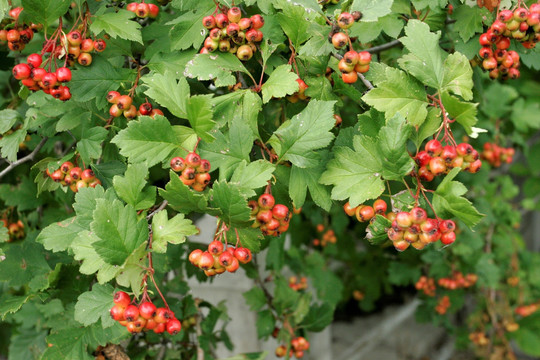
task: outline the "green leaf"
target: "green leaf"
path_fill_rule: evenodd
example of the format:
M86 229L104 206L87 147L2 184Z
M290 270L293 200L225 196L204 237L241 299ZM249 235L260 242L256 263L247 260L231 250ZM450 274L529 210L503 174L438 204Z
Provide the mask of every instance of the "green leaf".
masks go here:
M152 243L152 252L165 253L167 248L167 243L176 244L180 244L186 241L186 236L198 234L199 232L198 228L194 225L191 220L184 218L184 214L179 214L168 220L167 210L163 210L154 215L152 222L152 230L153 234Z
M5 109L0 111L0 134L3 134L12 128L14 124L22 119L21 115L16 111L11 109Z
M263 238L261 231L257 228L249 228L231 228L226 232L226 236L230 244L231 243L235 243L239 239L242 246L247 248L254 253L258 253L261 249L261 242Z
M287 282L282 278L280 278L275 280L275 286L274 297L272 302L278 313L282 313L289 309L293 308L299 298L300 294L291 288L289 286Z
M136 210L140 210L150 208L155 203L156 197L156 188L153 186L149 186L145 189L147 183L146 179L148 175L148 169L143 162L139 164L129 164L124 176L117 175L113 179L114 188L119 197L127 203L133 206Z
M266 297L263 290L259 287L255 287L243 293L244 298L251 311L256 311L260 310L264 306L265 306L267 302Z
M469 200L461 196L467 190L461 183L451 180L456 176L459 171L459 168L455 168L449 173L439 185L433 196L433 205L438 215L444 218L446 214L452 215L458 218L469 227L475 226L484 216L477 211Z
M82 262L79 271L81 274L91 275L97 272L97 278L100 284L108 282L114 278L119 270L118 267L108 264L101 258L93 247L93 243L99 241L98 237L88 231L81 231L73 241L71 247L74 253L74 259Z
M354 1L351 7L351 11L361 11L363 15L362 20L364 22L375 22L380 18L390 13L393 2L393 0L354 0Z
M303 7L295 6L286 6L286 11L281 12L276 15L279 23L281 27L296 49L303 43L309 39L311 35L308 31L310 24L309 20L306 19L305 10Z
M44 202L43 198L37 198L37 190L33 181L28 177L23 177L17 187L13 187L7 184L0 184L0 199L4 200L4 206L16 206L19 211L23 211L33 209L43 204Z
M387 229L391 226L391 222L386 218L382 216L377 214L374 221L369 224L367 231L366 237L372 245L380 245L388 241Z
M442 101L444 106L450 117L454 119L463 126L467 134L471 134L473 131L472 127L477 124L477 109L478 103L473 103L463 102L452 96L447 93L442 93Z
M312 167L317 165L318 158L312 151L326 147L331 142L334 137L330 130L335 126L335 120L333 114L334 101L323 101L313 100L308 103L305 109L290 120L283 123L274 133L270 139L269 142L276 151L280 161L287 160L299 167Z
M69 327L56 332L51 333L47 338L47 343L51 344L42 355L41 360L68 360L72 359L85 360L92 360L94 357L89 354L90 349L93 349L99 345L105 346L108 343L117 343L124 338L128 338L129 334L125 328L118 324L108 328L103 328L102 324L99 322L88 327L75 328Z
M483 19L490 16L489 10L475 6L471 7L465 4L456 7L452 16L456 21L454 27L464 42L468 41L477 33L483 32Z
M91 291L83 292L78 298L75 306L74 319L85 326L88 326L97 322L101 319L104 328L108 328L116 323L111 317L109 311L114 304L112 300L114 289L111 285L107 284L103 285L98 284L94 284Z
M228 225L234 227L244 227L248 224L250 217L250 209L247 205L247 201L238 188L233 184L225 182L215 182L212 189L211 202L212 206L219 210L219 217Z
M393 118L389 119L386 125L381 129L377 143L381 160L382 170L382 177L387 180L394 180L399 181L411 172L414 167L414 160L408 155L406 143L412 131L412 126L408 125L404 117L397 113Z
M52 270L43 255L43 247L39 244L34 242L27 238L23 243L11 244L5 249L5 259L0 262L0 282L5 281L10 287L29 286L30 290L35 291L43 290L49 287L49 282L48 277Z
M0 140L0 147L1 151L0 153L2 157L12 162L17 160L17 153L19 149L19 145L23 142L27 134L27 130L19 129L11 134L3 136Z
M7 0L0 0L0 19L4 19L5 15L8 14L9 11L11 7Z
M249 353L240 354L224 359L220 359L223 360L263 360L267 358L268 352L269 351L263 351L265 352Z
M472 76L473 74L471 66L466 56L458 52L455 52L447 57L444 62L444 74L441 85L439 89L440 92L448 91L460 96L465 100L472 100L473 96L472 91L473 83Z
M260 96L251 90L241 90L213 98L211 103L214 107L214 118L221 124L227 122L233 135L237 129L245 130L246 126L252 130L253 135L248 138L253 139L259 136L258 124L257 119L262 107L262 102ZM247 137L243 142L248 142ZM217 119L223 119L221 122Z
M310 268L307 270L308 274L313 280L313 285L317 290L317 294L318 298L334 306L341 300L343 289L343 285L339 277L332 272L327 269L320 267L316 266Z
M105 191L103 187L98 186L94 188L80 188L75 197L75 202L73 207L77 215L76 218L76 222L82 227L87 230L90 230L90 224L93 220L93 214L97 204L97 199L106 199L112 202L113 200L117 198L112 190Z
M436 89L440 89L442 84L444 74L443 63L445 55L444 51L439 47L440 33L431 33L428 25L418 20L410 20L405 28L405 32L406 36L399 39L410 52L410 54L405 55L398 61L401 67L405 69L423 83Z
M381 169L377 152L376 145L366 137L355 136L354 141L354 150L346 147L334 147L333 151L335 158L328 163L327 169L320 178L320 183L328 185L334 185L331 195L333 200L342 200L349 199L351 206L356 206L364 202L369 199L377 198L385 189L384 182L380 179Z
M248 164L245 160L238 164L234 173L230 181L231 184L236 184L240 191L246 195L246 197L252 197L257 193L253 190L266 186L268 181L272 176L276 166L265 160L257 160Z
M23 328L11 337L8 351L10 360L16 360L37 359L36 354L40 354L46 350L46 338L48 331L33 328Z
M515 334L515 339L520 349L528 355L537 357L540 356L540 343L538 340L538 328L534 329L529 329L526 327L521 326Z
M430 136L434 134L439 128L442 122L440 109L432 107L429 107L428 114L426 120L422 124L417 130L412 132L411 139L414 142L417 149L421 146L422 142Z
M51 224L41 231L35 241L42 243L45 249L55 252L64 251L68 249L79 232L85 230L76 221L76 217L72 217L60 222Z
M413 284L419 279L422 274L419 268L405 263L395 262L391 262L388 271L388 279L390 283L395 285L402 286Z
M203 194L195 192L192 190L181 181L178 175L171 171L170 174L170 182L165 187L165 189L159 189L159 195L168 201L168 205L177 211L184 213L188 213L194 211L201 212L205 212L208 207L208 203L207 199Z
M188 63L184 72L184 75L191 78L196 78L200 80L213 80L216 87L228 86L236 84L237 81L235 76L230 72L241 72L247 75L255 82L250 74L241 62L235 55L228 53L222 53L218 54L198 54Z
M82 124L87 124L91 123L92 113L91 111L83 111L82 113L80 108L78 108L73 111L67 113L59 119L56 125L56 131L61 132L73 129Z
M334 307L327 303L323 303L320 305L312 305L310 308L308 313L301 323L302 327L309 331L315 332L319 332L323 330L332 323L333 319L334 311Z
M137 42L143 44L141 32L141 26L138 22L129 20L136 16L133 12L121 9L116 9L116 11L107 13L93 17L90 29L96 36L103 32L109 35L113 38L119 38Z
M16 312L33 296L30 294L22 296L14 296L8 293L3 293L0 297L0 317L3 321L7 314Z
M171 42L171 50L184 50L193 47L198 48L203 42L206 35L206 31L202 24L202 18L210 13L210 11L216 6L211 3L204 3L198 2L196 9L185 13L172 21L169 22L165 25L173 25L170 30L169 35Z
M177 82L176 77L170 72L166 71L165 74L154 73L154 74L145 76L141 79L148 88L145 92L145 94L170 111L174 115L181 118L187 118L187 104L190 94L190 90L189 85L185 78L181 77Z
M94 99L99 108L103 108L107 106L105 95L110 91L119 89L123 83L130 83L133 79L135 75L133 70L113 66L110 62L99 56L96 56L93 61L91 67L82 67L72 71L72 79L69 84L74 99L78 102L86 102Z
M215 123L212 118L213 117L213 113L210 96L192 96L187 103L187 118L189 121L191 126L199 138L200 137L203 141L212 142L215 138L209 133L214 127Z
M104 199L98 199L96 208L94 212L94 220L91 224L91 230L101 239L94 243L93 247L103 260L112 265L121 265L148 237L148 227L145 219L137 220L137 213L131 205L123 206L121 202L116 199L112 202Z
M129 158L130 162L134 163L145 162L148 167L169 159L173 151L184 148L192 148L196 140L196 136L191 129L179 126L172 126L166 118L161 116L156 116L155 119L145 116L140 116L137 121L130 121L127 128L120 131L111 141L117 145L120 149L120 153Z
M4 224L1 224L0 227L0 243L7 242L9 239L9 235L7 227L4 226Z
M308 33L312 35L310 39L302 46L298 52L302 56L321 56L326 55L332 52L334 48L332 44L328 41L328 37L331 31L330 27L319 24L315 22L312 22L309 29L308 28Z
M102 127L98 126L82 131L81 139L77 143L77 150L79 151L82 161L87 164L91 162L91 159L97 159L101 156L102 150L101 144L106 138L108 134L108 130Z
M37 24L41 23L47 26L58 19L58 18L66 13L71 3L69 0L22 0L21 5L24 9L24 19L28 21Z
M398 112L402 114L412 125L417 126L421 125L424 121L427 115L427 102L426 93L423 85L402 71L396 68L386 67L385 74L387 79L377 84L376 88L371 90L366 94L362 98L365 102L381 112L385 112L387 119L392 117Z
M256 322L257 336L259 338L267 337L272 333L275 327L275 320L271 311L272 310L263 310L258 313Z
M263 103L266 103L273 98L281 98L295 93L300 89L297 81L298 77L292 70L291 65L285 64L274 69L267 80L262 87Z
M319 183L319 180L326 167L329 157L329 151L323 151L319 152L321 159L316 167L308 168L300 168L294 165L291 169L289 188L289 194L295 206L299 208L303 206L307 195L307 190L309 190L311 197L315 203L326 211L330 211L332 203L330 196L330 188Z

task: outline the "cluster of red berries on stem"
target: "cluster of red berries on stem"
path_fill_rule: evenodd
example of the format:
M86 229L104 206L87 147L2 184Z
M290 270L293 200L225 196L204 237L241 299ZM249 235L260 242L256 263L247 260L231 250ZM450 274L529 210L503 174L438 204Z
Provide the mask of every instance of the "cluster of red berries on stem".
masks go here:
M209 36L205 39L203 47L199 53L210 53L218 50L221 52L228 52L236 55L240 60L245 61L250 60L257 49L256 44L261 42L263 38L263 34L260 30L264 24L264 18L259 14L254 15L249 18L243 18L240 7L232 7L229 9L223 8L221 13L217 13L217 8L213 15L206 16L202 20L203 26L209 30Z
M176 318L174 313L167 307L163 307L157 308L149 299L138 304L140 305L132 304L132 300L128 294L122 291L115 293L113 300L115 305L110 309L110 314L113 319L117 321L131 333L139 333L143 331L153 330L156 334L160 334L166 331L173 336L181 331L181 322Z
M190 254L188 259L193 265L202 269L207 276L212 276L223 273L226 271L233 273L239 268L240 263L245 264L249 263L252 259L251 251L247 248L239 246L236 247L230 246L225 247L223 243L219 240L214 240L208 245L208 250L204 251L200 249L193 250Z
M69 87L62 84L69 82L72 77L71 70L66 67L59 67L54 71L51 70L52 61L50 57L46 63L43 63L43 57L39 54L35 53L28 56L26 63L21 63L13 67L12 73L17 80L21 80L22 84L32 91L37 91L41 90L57 99L64 101L68 100L72 97ZM48 61L48 71L45 69Z
M303 276L299 279L295 276L291 276L288 283L290 288L296 291L298 291L307 289L308 284L307 283L307 278Z
M258 201L252 200L249 201L248 205L251 209L251 215L254 219L253 228L260 228L260 229L264 235L273 236L278 236L288 230L290 220L292 215L287 206L280 204L275 204L275 198L268 192L270 187L267 187L267 191L258 198Z
M299 90L295 93L291 95L287 96L287 100L292 103L296 103L300 100L305 100L309 98L305 95L305 91L309 86L301 79L299 78L296 80L299 86Z
M461 143L456 146L452 145L443 146L439 140L434 139L427 142L423 150L418 152L414 158L419 167L418 172L420 179L428 182L433 180L435 176L446 174L452 169L457 167L471 173L478 172L482 164L479 158L479 153L469 143Z
M540 2L532 4L528 10L521 2L514 10L505 9L498 12L497 18L486 32L481 35L479 41L482 47L478 53L483 60L482 65L484 69L489 71L489 76L493 79L501 78L504 79L517 79L520 75L519 69L520 63L520 57L516 52L508 49L513 39L521 43L525 48L532 49L540 39Z
M172 170L180 174L179 177L182 182L187 186L191 187L193 190L201 192L205 190L206 186L210 183L211 177L209 173L211 166L209 161L200 157L194 150L186 155L185 159L181 157L175 157L171 159L170 164Z
M434 279L423 275L419 279L415 284L415 288L420 291L420 290L424 292L424 294L430 297L431 297L435 296L436 290L436 285Z
M454 271L451 277L440 278L438 281L439 286L446 289L453 290L464 288L468 288L474 285L478 279L478 275L470 273L464 276L460 271Z
M10 242L24 238L25 234L24 225L21 220L19 220L15 222L10 222L7 218L3 218L1 219L0 220L0 226L3 227L7 228L9 237L7 241L8 242Z
M393 243L394 247L399 251L403 251L411 245L418 250L422 249L427 245L439 240L445 245L451 244L455 241L456 236L454 231L456 227L452 220L443 220L428 218L427 212L422 207L415 207L409 212L398 212L396 216L387 232L389 238Z
M351 207L349 201L343 206L345 213L349 216L355 216L359 222L366 222L372 220L377 214L385 217L393 221L395 217L395 213L391 212L387 214L387 204L384 200L380 199L376 199L371 206L362 204L356 207Z
M19 25L18 20L19 16L23 9L22 7L14 7L9 12L9 18L7 24L1 24L5 25L0 31L0 44L4 44L7 42L9 49L13 51L22 51L29 42L33 39L34 31L37 31L41 26L36 24L26 25Z
M318 224L316 229L319 234L320 239L316 237L313 241L313 245L316 246L320 246L324 247L328 245L328 243L330 243L334 244L337 242L337 238L333 229L325 229L324 225L322 224Z
M138 109L133 103L133 98L129 95L122 95L116 91L110 91L107 95L107 101L112 104L109 110L110 115L115 118L119 117L122 115L129 120L133 119L138 116L144 115L145 116L149 116L153 118L157 115L164 115L162 111L158 109L154 109L151 103L147 102L147 101L139 106Z
M510 164L513 160L513 156L515 155L515 149L511 147L507 148L502 147L494 143L485 143L483 147L483 151L481 154L481 158L485 160L489 163L494 167L500 167L504 163Z
M515 312L516 314L521 316L523 317L527 317L531 315L540 309L540 302L539 302L527 305L523 305L516 307Z
M69 186L70 190L76 193L80 188L89 187L93 188L102 183L95 175L91 168L83 170L79 167L74 165L72 162L66 161L56 170L51 173L47 168L46 174L54 181L64 186Z
M140 3L134 2L128 3L125 9L134 13L135 13L138 18L149 18L153 19L157 18L159 12L159 8L157 5L150 3L146 3L142 0Z
M73 30L67 34L67 65L72 66L76 62L83 66L87 66L91 65L93 58L90 52L103 52L106 48L106 42L102 39L98 39L86 38L84 34L87 32L83 30L83 34L78 30ZM55 46L50 44L44 48L46 52L51 52L60 58L66 50L65 50L63 46Z
M450 301L449 297L446 295L439 299L438 303L435 308L435 311L441 315L444 315L447 311L451 304Z
M310 344L304 337L300 336L292 339L290 343L289 358L293 357L300 358L304 357L304 352L308 350L310 346ZM278 357L285 357L287 354L287 346L281 344L275 351L275 355Z

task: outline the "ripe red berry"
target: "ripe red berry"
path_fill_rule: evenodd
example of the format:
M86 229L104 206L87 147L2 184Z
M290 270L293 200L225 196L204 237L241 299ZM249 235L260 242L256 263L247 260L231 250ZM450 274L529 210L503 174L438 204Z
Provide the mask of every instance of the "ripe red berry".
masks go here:
M344 83L351 84L355 83L358 79L358 75L356 71L352 71L350 72L343 72L341 76Z
M109 103L116 104L121 95L119 92L115 91L111 91L107 94L106 98Z
M91 54L87 53L82 53L78 56L77 60L80 65L85 66L89 66L92 62L92 58Z
M188 259L192 265L198 266L199 262L199 261L203 252L201 249L196 249L192 251L189 256Z
M456 227L454 222L451 220L443 220L439 225L439 229L443 234L445 233L452 232L454 231Z
M18 30L12 29L7 32L7 34L6 38L8 42L12 42L13 43L18 42L20 38L20 34Z
M403 229L410 227L413 223L413 218L409 212L403 212L403 211L396 214L396 218L395 220L398 226Z
M488 37L489 36L485 33L484 33L480 35L479 41L480 45L485 46L491 46L492 44L492 43Z
M45 69L41 68L35 68L31 70L31 75L30 75L33 80L37 82L42 80L43 76L48 72Z
M115 304L125 307L127 307L131 302L130 296L126 293L122 291L119 291L115 293L113 300Z
M430 233L438 229L438 224L437 220L427 218L424 222L420 223L420 228L422 232L426 233Z
M155 321L159 324L165 324L167 323L169 319L173 317L173 315L171 311L165 308L161 307L156 309L156 313L154 317L154 321Z
M268 223L273 217L272 211L268 209L267 210L261 209L257 214L256 219L260 222L264 224Z
M216 27L216 21L214 16L212 15L208 15L210 16L206 16L202 19L202 23L205 28L210 30Z
M149 302L144 302L139 305L139 310L140 316L147 320L153 318L156 314L156 307L153 303Z
M69 68L65 67L60 67L62 68L57 68L56 73L57 80L60 82L67 82L71 81L72 75L71 71Z
M350 13L346 12L342 12L338 17L337 22L338 26L343 29L347 29L351 27L354 23L354 18Z
M95 39L93 46L94 44L94 50L98 52L102 52L105 50L106 46L106 42L102 39L97 39L96 41Z
M259 29L263 27L264 25L264 19L260 14L256 14L256 15L251 16L250 21L251 19L252 28L255 29Z
M472 153L474 149L473 148L470 144L466 143L460 143L456 148L457 154L462 157L464 157Z
M345 212L348 216L354 216L356 211L356 207L352 208L349 203L348 201L343 207Z
M372 54L367 51L363 51L358 53L358 64L363 65L369 65L371 61L372 56L370 55Z
M126 110L130 108L132 104L132 99L130 96L126 95L123 95L118 98L118 101L116 105L117 105L119 109L124 110Z
M252 255L251 251L247 248L241 247L239 247L235 249L234 254L235 258L240 262L244 264L249 263L252 259Z
M88 53L94 50L94 42L92 39L88 38L83 40L80 46L80 51Z
M211 168L211 165L209 161L205 159L201 159L200 165L196 168L197 172L203 173L204 172L209 172Z
M128 305L125 310L124 312L124 316L126 320L132 322L138 319L139 317L139 308L135 305Z
M68 174L70 170L74 167L73 163L66 161L60 166L60 170L65 174Z
M442 158L437 156L437 157L432 158L429 163L429 168L431 172L434 176L437 176L442 174L446 171L447 167L445 162Z
M387 209L387 204L384 200L380 199L376 199L373 204L373 208L375 212L375 214L383 215L386 213Z
M145 18L149 16L150 10L148 4L144 3L139 3L135 11L136 15L141 18Z
M201 160L200 156L196 153L195 152L191 152L189 153L188 153L185 159L186 165L190 167L195 168L201 165Z
M216 26L219 28L225 28L228 24L229 23L227 15L223 14L224 13L220 13L216 15L215 14L215 18Z
M483 59L485 59L493 56L493 52L490 46L483 46L479 51L479 56Z
M410 212L411 217L412 215L412 220L414 224L420 224L427 220L427 213L424 209L419 207L414 207Z
M149 115L153 109L152 104L148 102L145 102L139 106L139 111L141 115Z
M229 252L230 251L225 251L219 256L218 260L220 265L226 268L228 266L232 264L233 260L234 259L235 259L234 255Z
M239 261L236 257L232 257L229 265L225 266L226 271L233 273L234 272L239 268Z
M170 164L172 170L176 172L180 172L184 170L186 168L186 164L183 158L181 157L175 157L171 159Z
M275 201L274 197L270 194L263 194L259 197L258 201L258 204L261 209L272 209L274 206L275 205Z
M455 232L451 231L453 232L444 233L442 234L440 239L442 244L447 245L454 243L456 238Z
M181 324L179 320L175 319L171 319L167 322L166 326L167 332L172 335L175 335L181 331Z
M74 46L78 46L80 45L82 41L82 37L80 32L78 30L72 31L67 35L67 37L68 43Z
M443 147L441 143L438 140L434 139L429 141L428 141L425 146L425 150L427 151L430 156L435 157L433 156L438 156L442 153Z
M208 252L213 255L219 255L223 252L224 248L224 246L222 242L217 240L213 240L208 246Z
M123 112L118 106L117 104L113 104L110 108L109 110L109 114L114 117L116 118L121 116Z
M29 78L31 73L31 69L29 65L24 63L20 63L22 64L15 65L12 71L13 75L17 80L21 80Z
M205 186L208 185L211 180L211 176L210 174L205 172L206 173L197 173L195 178L195 182L198 184ZM204 189L205 188L201 189L204 190Z
M117 304L110 309L110 317L117 321L124 321L125 319L124 315L125 309L126 308L122 306Z
M272 214L274 218L279 220L283 219L287 219L289 216L289 211L288 207L282 204L276 204L272 209Z
M252 25L251 19L249 18L241 18L239 22L238 22L240 30L245 31L251 29ZM247 37L247 34L246 35Z
M86 169L82 172L81 177L81 179L84 181L88 182L94 179L95 177L95 175L92 169Z
M237 23L240 21L241 17L241 12L240 8L236 7L232 7L228 10L227 15L229 22L233 23Z
M69 173L72 179L76 181L80 179L81 179L82 171L83 170L79 167L75 167L71 169Z
M214 261L215 263L214 257L210 253L205 251L205 252L202 253L200 258L199 261L199 268L206 270L211 269L214 265Z
M35 53L30 55L27 57L27 63L33 68L39 68L42 63L42 56L39 54Z
M332 43L335 48L339 50L340 49L347 45L348 41L348 36L340 31L332 36Z
M355 213L356 217L359 222L363 222L371 220L375 215L375 212L372 206L362 205L361 205L356 209Z
M128 119L134 119L137 115L137 109L135 105L131 105L128 110L124 110L123 115Z
M149 17L153 19L157 18L157 17L159 14L159 8L157 5L150 3L148 4L149 10Z

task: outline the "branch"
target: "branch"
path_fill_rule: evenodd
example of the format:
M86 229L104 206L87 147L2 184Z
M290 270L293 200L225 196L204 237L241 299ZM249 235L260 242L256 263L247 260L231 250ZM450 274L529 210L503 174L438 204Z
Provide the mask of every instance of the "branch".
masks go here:
M33 161L35 157L48 140L48 137L44 137L41 141L31 153L26 156L22 158L17 160L9 165L9 166L0 172L0 178L1 178L7 174L19 165L28 161Z
M164 209L168 205L168 201L166 200L164 200L159 206L157 209L152 212L147 216L147 220L153 219L152 218L153 216L160 211Z
M396 46L401 44L401 42L397 39L381 45L375 46L371 48L364 50L370 53L378 53Z

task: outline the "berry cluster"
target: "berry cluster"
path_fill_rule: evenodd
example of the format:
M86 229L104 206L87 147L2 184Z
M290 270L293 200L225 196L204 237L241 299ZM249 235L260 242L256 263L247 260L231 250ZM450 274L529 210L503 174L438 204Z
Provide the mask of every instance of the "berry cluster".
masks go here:
M451 304L450 305L450 300L448 296L446 295L439 299L438 303L435 308L435 311L441 315L444 315L447 311Z
M318 224L317 227L317 232L318 232L321 239L317 238L313 240L313 245L316 246L320 246L325 247L329 243L335 244L337 242L337 238L333 229L325 229L324 225L322 224Z
M71 70L66 67L58 67L55 71L51 71L52 62L49 63L49 71L41 67L43 60L40 54L35 53L27 56L27 62L15 65L12 71L13 75L17 80L21 80L22 84L32 91L37 91L41 90L59 100L66 101L70 99L72 95L68 86L62 84L70 81L72 77Z
M423 249L427 245L439 240L445 245L451 244L456 240L455 229L455 223L451 220L441 220L428 218L426 211L419 207L415 207L409 212L398 212L396 216L387 232L389 238L393 243L394 247L399 251L403 251L411 245L415 248L419 250Z
M7 241L8 242L10 242L24 238L25 234L24 225L20 219L16 222L11 223L5 218L1 219L0 220L0 226L7 228L9 237Z
M137 18L149 18L153 19L157 18L159 12L159 8L157 5L150 3L146 3L142 0L140 3L134 2L129 3L126 7L126 10L130 11L136 14Z
M480 346L485 346L490 342L483 331L477 331L469 334L469 340L473 343Z
M102 39L94 39L83 36L79 30L74 30L67 34L67 65L72 66L77 60L77 63L83 66L88 66L92 63L92 59L91 51L102 52L106 49L106 42ZM53 53L57 57L59 58L64 55L65 50L64 46L55 46L55 44L47 43L44 48L44 51Z
M203 251L200 249L196 249L191 252L189 256L189 261L195 266L197 266L202 269L207 276L212 276L223 273L226 271L233 273L238 269L240 263L245 264L249 263L252 259L252 253L248 248L240 247L235 247L229 246L225 248L223 243L218 240L213 240L208 246L208 251Z
M465 277L460 271L454 271L451 277L441 278L438 281L438 285L443 288L451 290L459 289L464 288L468 288L474 285L479 277L475 274L467 274Z
M484 69L489 71L489 75L492 79L496 79L500 77L503 79L515 79L519 77L520 73L518 69L520 65L520 59L518 54L514 51L506 51L510 47L511 39L514 39L521 43L524 47L530 49L535 47L536 42L540 41L540 1L531 5L529 9L525 7L518 7L513 10L503 10L499 12L497 19L486 32L481 35L479 41L482 47L478 53L483 60L482 65Z
M240 60L245 61L250 60L257 48L256 43L260 43L263 38L263 34L260 30L264 24L264 18L259 14L254 15L249 18L242 18L242 14L240 8L236 7L232 7L225 13L220 13L204 17L202 21L204 27L209 30L209 36L205 39L203 47L200 52L205 53L215 52L218 48L220 52L228 52L236 55Z
M184 184L191 187L193 190L202 192L210 182L211 178L209 173L211 166L209 161L201 158L196 152L189 152L184 160L182 157L174 157L170 162L171 169L176 172L180 173L179 177Z
M0 44L5 44L6 41L9 49L13 51L22 51L29 42L33 39L34 31L37 31L40 27L40 25L32 24L30 26L26 25L19 25L18 20L19 16L23 9L22 7L14 7L9 12L9 18L6 23L2 23L3 27L0 31Z
M305 95L305 90L308 89L308 85L301 79L299 78L296 80L299 85L299 91L289 96L287 96L287 100L292 103L296 103L300 100L305 100L309 98Z
M425 276L421 276L415 285L415 288L420 291L421 290L423 291L425 295L431 297L435 296L436 288L435 282L433 278L430 278Z
M504 163L512 163L515 152L514 148L507 148L501 147L494 143L485 143L483 147L483 151L481 154L482 159L484 159L494 167L500 167Z
M86 187L91 187L93 188L102 183L98 178L96 178L94 173L90 168L83 170L67 160L60 167L60 168L51 173L47 168L46 174L54 181L64 186L68 186L74 193L78 192L78 189Z
M164 115L162 111L158 109L154 109L151 103L147 102L141 104L138 109L133 103L133 100L131 96L127 95L122 95L116 91L110 91L106 97L107 101L113 105L109 108L109 113L111 116L116 118L122 115L129 120L141 115L149 116L153 118L157 115Z
M352 49L344 54L342 59L338 62L338 67L341 72L342 80L346 83L351 84L356 82L358 78L358 73L366 73L369 69L370 64L371 60L371 54L366 51L357 52Z
M307 289L308 284L307 283L307 278L303 276L299 279L295 276L291 276L289 279L289 287L294 290L297 291L303 290Z
M435 176L446 174L452 169L457 167L469 172L474 173L478 172L482 164L479 158L479 153L469 143L461 143L456 146L450 145L443 146L439 140L434 139L427 142L424 149L416 154L415 160L419 167L418 172L420 179L428 182L433 180Z
M346 214L350 216L355 216L359 222L366 222L371 220L378 214L386 217L393 221L395 216L395 214L391 212L386 215L387 208L387 204L383 199L378 199L374 201L373 206L367 205L360 205L356 207L351 207L348 201L343 207Z
M310 344L305 338L300 336L301 337L296 337L291 340L289 354L289 358L293 357L300 358L304 357L304 351L308 351ZM281 344L277 349L276 347L275 355L278 357L285 357L287 354L287 346Z
M291 217L292 216L287 206L280 204L275 204L275 199L270 193L264 193L259 197L258 201L253 200L249 201L248 205L251 209L251 214L254 219L252 227L261 229L262 233L269 236L278 236L282 233L288 230Z
M527 317L531 315L540 309L540 302L536 303L535 303L527 305L523 305L516 307L515 312L516 314L521 316L523 317Z
M142 302L138 305L131 304L132 300L128 294L122 291L115 293L113 301L115 305L110 310L111 317L125 327L131 333L139 333L143 331L153 330L157 335L166 331L173 336L181 331L181 322L176 318L174 313L170 309L162 307L158 309L151 301L146 301Z

